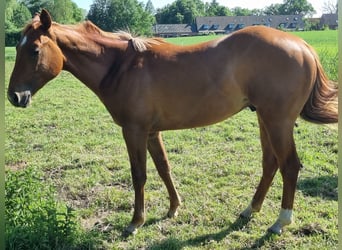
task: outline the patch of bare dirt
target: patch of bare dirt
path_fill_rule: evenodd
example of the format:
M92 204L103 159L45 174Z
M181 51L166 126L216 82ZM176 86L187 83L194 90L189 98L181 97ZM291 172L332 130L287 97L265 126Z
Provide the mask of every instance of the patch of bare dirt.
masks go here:
M294 232L295 235L304 236L309 236L321 234L326 234L326 231L320 224L316 223L313 223L305 225Z
M15 171L19 171L25 169L27 166L27 162L23 161L19 161L14 163L9 164L8 163L5 167L6 170Z

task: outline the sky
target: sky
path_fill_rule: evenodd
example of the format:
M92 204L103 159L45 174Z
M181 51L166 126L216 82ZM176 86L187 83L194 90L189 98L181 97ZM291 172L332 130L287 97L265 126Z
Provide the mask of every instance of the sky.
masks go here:
M239 7L251 9L261 9L272 4L278 3L282 3L285 1L281 0L253 0L255 1L247 0L217 0L217 2L221 5L226 6L230 8ZM322 13L322 7L324 2L328 1L330 0L308 0L312 5L316 11L317 13L313 16L318 17L320 17ZM93 0L73 0L79 7L84 9L89 10L90 6L93 2ZM153 5L157 10L157 8L161 8L171 3L176 0L152 0ZM138 0L145 3L148 1L146 0ZM209 2L211 1L206 1Z

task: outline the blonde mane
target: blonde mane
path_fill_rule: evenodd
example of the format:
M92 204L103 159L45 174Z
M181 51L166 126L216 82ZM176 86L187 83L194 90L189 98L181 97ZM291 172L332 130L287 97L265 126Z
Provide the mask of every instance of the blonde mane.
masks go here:
M161 39L157 38L135 37L130 33L125 31L121 31L121 30L113 34L116 36L121 40L127 41L131 41L133 46L135 50L139 52L143 52L153 45L159 45L165 42Z
M117 39L124 41L131 41L134 49L138 52L143 52L147 50L153 45L159 45L166 42L163 39L157 38L137 37L135 37L130 33L126 31L120 30L114 33L102 31L102 30L89 21L85 21L87 22L82 23L83 27L89 32L94 32L103 36L106 37Z

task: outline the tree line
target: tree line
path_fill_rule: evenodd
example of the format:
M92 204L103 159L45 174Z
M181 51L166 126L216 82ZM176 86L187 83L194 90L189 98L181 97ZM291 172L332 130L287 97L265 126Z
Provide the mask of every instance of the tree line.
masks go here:
M15 45L20 38L20 32L25 25L31 20L33 16L43 8L48 9L52 16L55 21L61 23L76 23L85 19L86 11L80 8L71 0L5 0L5 40L6 46L11 46Z
M220 5L216 0L212 0L210 3L199 0L176 0L162 8L155 9L150 0L145 4L136 0L94 0L88 12L80 8L71 0L5 0L6 7L5 14L6 46L13 46L19 39L20 35L20 31L27 22L38 12L45 7L52 15L54 21L61 23L77 23L83 20L90 20L105 31L128 30L136 34L143 35L151 35L152 31L151 27L156 23L161 24L173 24L192 23L197 16L237 16L260 15L279 15L300 14L308 16L315 13L313 6L306 0L285 0L280 4L272 4L262 9L250 9L238 7L232 8ZM332 11L337 11L337 2L336 9Z

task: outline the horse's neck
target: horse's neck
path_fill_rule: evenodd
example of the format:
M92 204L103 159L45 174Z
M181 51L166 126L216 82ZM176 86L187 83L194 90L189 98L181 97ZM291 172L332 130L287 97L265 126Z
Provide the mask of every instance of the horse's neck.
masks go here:
M72 74L96 93L98 93L98 88L101 81L104 78L111 66L117 58L118 53L123 50L123 47L115 46L114 42L107 39L102 39L98 37L98 35L85 34L74 28L70 28L69 26L60 26L55 31L57 43L61 50L65 58L64 70L71 72Z

